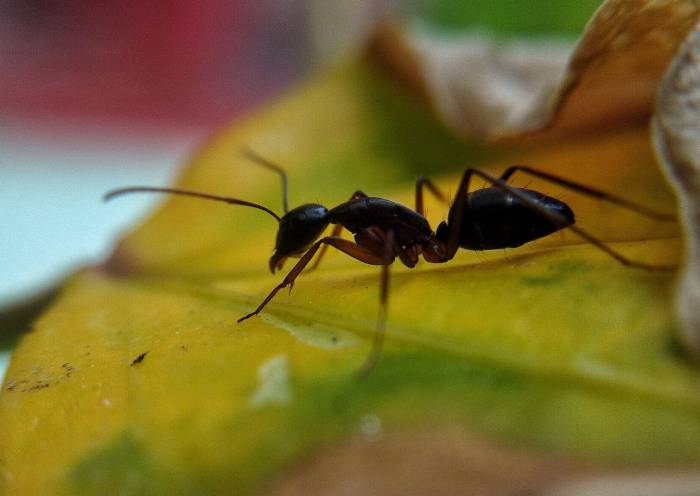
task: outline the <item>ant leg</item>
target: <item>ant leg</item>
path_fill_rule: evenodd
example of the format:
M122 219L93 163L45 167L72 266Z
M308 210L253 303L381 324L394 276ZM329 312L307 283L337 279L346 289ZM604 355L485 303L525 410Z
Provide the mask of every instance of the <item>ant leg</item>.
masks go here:
M288 212L288 190L287 177L286 173L282 167L256 153L250 148L244 147L241 152L245 157L260 165L273 171L280 175L282 186L282 192L283 210L285 214Z
M371 350L359 372L359 376L367 376L375 366L380 358L383 347L386 327L386 320L388 308L388 302L390 275L390 264L394 257L395 241L394 232L391 230L387 232L384 247L384 258L388 263L383 264L381 269L380 288L380 303L377 324L373 338Z
M321 247L320 251L313 264L307 269L306 273L314 271L319 267L321 261L327 250L328 245L324 243ZM333 228L331 235L331 237L340 237L341 232L343 228L342 224L336 224Z
M384 256L373 252L366 248L351 241L336 237L325 237L315 243L311 247L294 266L281 283L274 288L254 311L237 320L240 322L260 313L267 304L275 295L280 290L288 286L293 287L295 280L317 252L321 245L328 244L362 262L372 265L385 265L389 263Z
M489 182L494 186L513 195L525 205L540 214L554 225L561 228L568 228L624 265L649 270L674 270L674 266L648 264L631 260L615 251L606 244L575 225L569 225L564 217L560 214L546 209L503 180L492 176L478 169L469 168L465 171L453 208L457 208L454 218L456 222L450 226L448 241L448 254L454 256L454 252L451 252L451 242L457 243L464 203L467 193L469 180L472 175L477 175ZM454 250L456 251L456 244Z
M677 267L670 265L663 265L649 264L631 260L623 256L611 248L603 242L577 226L571 225L567 227L580 236L624 265L654 271L668 271L675 270Z
M321 261L325 254L327 250L328 245L324 244L321 248L321 250L313 265L307 270L307 273L314 271L319 267ZM333 229L331 236L334 237L339 237L343 228L342 224L336 224ZM352 195L348 201L355 199L369 197L363 191L359 190Z
M675 220L675 215L656 211L645 206L628 200L604 191L600 190L544 172L538 170L524 165L515 165L510 167L500 176L500 180L507 181L515 172L520 171L556 184L561 186L598 199L609 202L637 213L661 221L671 221Z
M415 211L424 217L423 188L424 184L432 194L441 201L447 204L449 203L445 196L442 193L429 179L421 175L416 181L415 192Z
M453 259L459 247L459 240L462 218L469 191L469 183L472 175L481 172L477 169L469 168L464 172L448 216L449 221L448 226L448 231L445 256L442 262L446 262Z

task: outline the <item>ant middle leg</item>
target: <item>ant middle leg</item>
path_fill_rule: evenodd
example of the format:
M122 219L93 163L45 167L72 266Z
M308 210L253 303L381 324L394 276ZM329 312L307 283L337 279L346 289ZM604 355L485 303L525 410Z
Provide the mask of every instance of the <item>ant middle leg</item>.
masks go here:
M671 221L675 220L675 215L654 210L644 205L634 202L613 194L573 181L523 165L514 165L509 167L501 174L500 179L507 182L513 174L519 171L559 185L585 195L608 202L627 209L656 220L665 221Z
M366 359L359 372L360 377L367 376L375 366L380 358L383 347L386 327L386 321L388 309L388 305L390 274L390 263L382 265L380 280L380 294L379 313L370 351ZM390 230L386 234L384 242L384 256L386 260L393 260L396 242L394 232Z
M447 199L439 189L427 178L421 175L417 178L415 188L415 211L424 217L423 186L427 187L430 192L439 200L447 204L449 203Z
M338 237L333 237L329 236L321 239L312 245L290 271L281 283L276 286L266 297L260 305L252 312L237 320L240 322L260 313L278 291L288 286L292 288L296 279L308 264L322 245L330 245L352 257L362 262L372 265L386 265L394 261L392 260L387 260L383 253L376 253L365 247L351 241Z

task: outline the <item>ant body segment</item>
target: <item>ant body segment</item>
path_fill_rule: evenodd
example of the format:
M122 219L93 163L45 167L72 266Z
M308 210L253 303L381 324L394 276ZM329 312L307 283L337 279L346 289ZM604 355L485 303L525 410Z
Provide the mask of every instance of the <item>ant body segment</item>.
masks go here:
M367 374L376 363L382 350L388 302L389 284L389 267L397 258L409 268L415 267L421 255L428 263L444 263L452 260L459 248L470 250L487 250L517 247L566 228L571 230L624 265L649 270L668 270L674 268L630 260L576 225L573 210L563 202L535 191L510 185L507 181L518 171L595 198L600 199L657 220L674 220L674 216L656 211L614 195L522 165L511 166L497 178L475 168L468 168L464 172L447 218L433 231L424 215L423 189L427 188L439 200L448 203L446 198L430 180L421 176L415 184L415 210L383 198L371 197L358 190L345 202L331 209L318 204L304 204L289 211L286 174L282 168L249 150L244 150L244 154L253 161L279 174L282 182L283 216L279 216L265 206L238 199L174 188L130 187L112 190L105 195L105 200L133 192L154 192L190 196L256 208L273 216L279 223L274 252L269 261L270 272L275 273L290 256L300 258L282 281L266 297L254 311L240 318L239 322L259 314L278 291L286 287L292 288L296 279L318 253L312 269L317 268L328 245L366 264L381 266L381 281L379 314L371 350L361 370ZM469 192L470 181L475 176L487 181L491 186ZM354 241L342 238L340 234L343 228L354 234ZM320 237L329 224L335 225L330 236Z

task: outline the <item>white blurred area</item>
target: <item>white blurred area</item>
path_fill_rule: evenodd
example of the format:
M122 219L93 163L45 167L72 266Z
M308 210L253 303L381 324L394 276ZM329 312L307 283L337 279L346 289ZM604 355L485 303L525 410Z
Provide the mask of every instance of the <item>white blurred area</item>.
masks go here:
M158 199L149 195L136 196L118 205L103 203L101 196L109 189L132 184L167 185L178 168L202 135L196 131L163 133L112 128L95 129L84 126L49 127L16 120L0 123L0 224L3 232L0 238L0 309L21 301L56 283L63 277L79 266L98 263L109 253L111 245L120 232L136 221Z
M10 351L4 351L0 352L0 383L3 381L5 373L9 364L10 355Z

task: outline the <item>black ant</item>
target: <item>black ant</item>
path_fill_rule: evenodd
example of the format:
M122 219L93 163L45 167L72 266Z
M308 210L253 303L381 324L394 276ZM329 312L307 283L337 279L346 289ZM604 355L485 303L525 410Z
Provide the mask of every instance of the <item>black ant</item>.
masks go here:
M564 202L532 190L512 186L507 182L515 172L525 173L586 195L609 202L657 220L674 220L672 215L661 213L614 195L522 165L511 166L497 178L475 168L466 168L447 218L433 231L424 215L422 188L426 188L437 198L447 204L447 199L429 179L421 177L417 180L415 190L415 210L383 198L371 197L358 190L345 202L329 210L320 204L306 204L288 211L287 176L282 168L248 149L244 154L253 161L279 174L282 182L284 216L280 217L265 206L242 200L175 188L129 187L110 191L105 196L105 201L127 193L142 192L156 192L191 196L255 208L267 212L279 222L274 253L268 263L272 273L281 268L288 257L301 257L280 284L273 289L254 311L240 318L240 322L260 313L278 291L288 286L292 288L296 279L320 250L312 269L316 269L329 245L366 264L382 266L379 316L371 350L362 368L363 373L370 371L379 358L383 344L389 288L389 266L398 257L403 264L410 268L414 267L421 256L429 263L446 263L454 257L458 249L479 250L514 248L566 228L571 230L624 265L649 270L669 270L674 267L655 265L630 260L576 225L573 211ZM493 186L469 191L470 181L475 175L487 181ZM354 242L340 237L343 227L354 235ZM329 224L335 225L331 235L318 239Z

